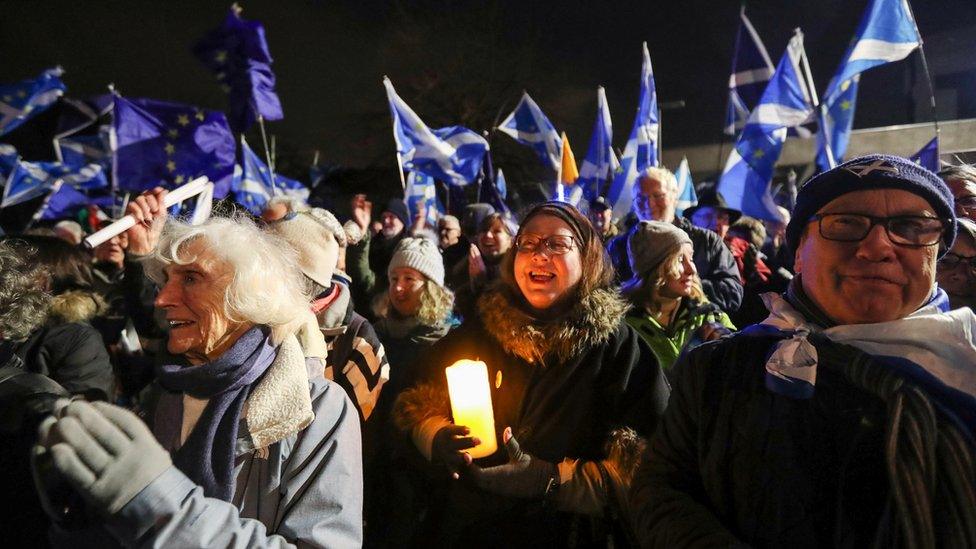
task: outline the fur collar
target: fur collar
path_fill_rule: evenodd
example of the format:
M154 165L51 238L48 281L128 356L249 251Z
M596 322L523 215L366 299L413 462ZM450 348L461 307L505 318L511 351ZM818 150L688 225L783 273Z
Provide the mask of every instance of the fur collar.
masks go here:
M105 312L106 306L104 299L97 293L84 290L71 290L52 297L50 305L50 323L55 324L78 322L89 322L95 317Z
M265 374L252 390L248 398L244 413L246 421L248 441L242 441L250 449L264 448L289 436L307 427L314 418L311 401L308 376L302 349L294 336L288 336L279 347L277 355Z
M530 363L562 363L593 346L605 343L617 328L629 306L625 300L612 288L600 288L579 299L571 310L555 320L541 321L530 316L515 303L516 299L503 284L497 284L486 290L479 299L478 306L482 322L487 332L510 353Z

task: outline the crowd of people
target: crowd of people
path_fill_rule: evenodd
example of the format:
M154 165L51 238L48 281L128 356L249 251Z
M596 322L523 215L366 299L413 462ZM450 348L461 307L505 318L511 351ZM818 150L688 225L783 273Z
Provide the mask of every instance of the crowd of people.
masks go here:
M953 165L936 174L900 157L870 154L816 175L799 188L794 208L779 207L780 218L760 221L729 207L718 192L705 193L696 207L677 212L677 179L665 168L648 168L634 187L632 219L615 220L604 197L576 207L556 200L535 205L516 220L486 204L470 204L460 216L443 215L433 228L410 216L402 200L390 200L376 216L368 196L352 197L349 220L291 198L273 198L258 219L240 211L193 225L167 215L163 188L145 192L126 206L136 225L88 253L74 225L7 236L0 243L0 414L5 485L11 487L17 540L43 545L217 547L792 546L976 547L976 168ZM498 451L475 459L470 450L484 443L469 425L455 423L444 368L466 358L486 364Z

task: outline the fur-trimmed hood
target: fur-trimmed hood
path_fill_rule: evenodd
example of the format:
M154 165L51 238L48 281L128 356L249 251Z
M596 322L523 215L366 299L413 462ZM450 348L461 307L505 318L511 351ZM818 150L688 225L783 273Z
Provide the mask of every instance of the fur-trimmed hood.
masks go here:
M591 347L606 342L616 330L630 305L612 288L599 288L578 299L571 310L554 320L545 321L533 318L515 303L517 299L502 283L496 283L485 291L478 301L478 308L482 322L487 332L509 352L530 363L563 362Z
M51 297L49 323L54 324L61 324L75 322L89 322L94 318L104 313L107 308L106 304L102 296L95 292L83 290L72 290Z

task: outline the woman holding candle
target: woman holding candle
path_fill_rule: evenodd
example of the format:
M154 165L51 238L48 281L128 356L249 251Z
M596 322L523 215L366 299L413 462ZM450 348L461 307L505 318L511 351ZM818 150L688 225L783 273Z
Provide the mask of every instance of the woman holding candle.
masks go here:
M563 202L548 202L530 210L501 266L501 279L478 299L478 312L431 349L421 379L398 398L393 418L425 460L433 479L429 487L431 511L416 543L444 545L544 545L587 544L602 540L621 524L606 520L622 511L631 473L639 460L641 447L666 406L669 387L649 348L623 320L627 305L611 286L613 272L598 235L579 211ZM450 415L471 403L449 401L445 368L463 359L476 359L486 364L496 433L472 436L471 425L451 424ZM497 436L498 450L491 455L477 460L480 444L489 444Z

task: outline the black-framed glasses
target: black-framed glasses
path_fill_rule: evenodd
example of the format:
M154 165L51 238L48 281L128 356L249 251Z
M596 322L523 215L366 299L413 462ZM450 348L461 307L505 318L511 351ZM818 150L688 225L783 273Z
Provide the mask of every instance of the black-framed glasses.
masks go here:
M934 217L915 215L907 215L884 217L855 213L827 213L813 215L810 220L818 222L820 235L827 240L846 242L858 242L864 239L876 225L882 225L892 243L903 246L914 247L922 247L935 245L941 242L942 236L951 220Z
M515 244L516 248L519 253L535 253L544 249L550 255L562 255L567 253L573 249L575 241L574 237L566 235L554 235L544 238L537 235L527 234L523 234L518 237Z
M972 195L968 196L962 197L954 200L954 205L958 208L962 209L968 212L969 211L976 209L976 195Z
M971 271L976 271L976 256L963 256L948 251L938 262L939 267L946 269L953 269L961 265L966 265Z

